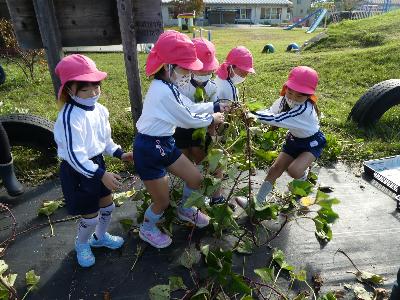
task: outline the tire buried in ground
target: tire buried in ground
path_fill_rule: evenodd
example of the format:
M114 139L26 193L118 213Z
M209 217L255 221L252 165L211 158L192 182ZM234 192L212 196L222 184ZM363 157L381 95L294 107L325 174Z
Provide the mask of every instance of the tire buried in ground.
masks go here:
M51 158L56 158L57 152L57 148L53 134L54 122L48 120L42 117L28 114L10 114L8 115L0 115L0 120L6 131L10 141L11 146L24 146L36 149Z
M400 103L400 79L390 79L379 83L370 88L354 105L348 117L350 119L356 122L359 127L371 127L381 118L384 113L392 107Z

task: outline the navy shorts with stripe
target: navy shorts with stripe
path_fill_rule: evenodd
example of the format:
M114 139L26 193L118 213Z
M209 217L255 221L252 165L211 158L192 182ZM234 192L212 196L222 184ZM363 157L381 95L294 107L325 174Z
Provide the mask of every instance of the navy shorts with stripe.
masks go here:
M175 144L175 139L171 136L161 137L145 135L145 134L138 133L134 142L133 148L135 164L135 168L139 176L143 180L152 180L164 177L167 173L166 168L174 163L182 154Z
M83 215L95 213L99 210L99 200L104 197L110 195L111 191L104 185L100 179L96 178L88 178L75 170L70 165L67 161L63 160L60 167L60 175L61 185L69 214L74 215ZM106 168L103 156L100 154L90 159L101 168L105 170Z
M309 152L313 154L317 159L321 156L323 149L326 144L326 140L324 134L320 131L311 136L306 138L299 138L295 137L289 132L286 137L285 143L283 147L282 151L287 154L296 159L301 153L305 152Z

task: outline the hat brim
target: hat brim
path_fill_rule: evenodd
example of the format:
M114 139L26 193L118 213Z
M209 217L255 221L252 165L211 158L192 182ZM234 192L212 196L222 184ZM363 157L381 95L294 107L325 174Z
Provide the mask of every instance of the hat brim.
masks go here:
M61 95L66 83L71 81L75 81L94 82L98 82L104 80L107 76L107 72L97 71L95 72L80 75L78 76L74 76L70 78L60 86L58 93L57 98L60 99Z
M217 70L219 68L219 64L218 60L214 58L211 62L205 63L203 61L203 69L202 67L201 71L208 72Z
M287 87L295 91L303 94L312 95L316 92L315 91L314 89L303 86L300 85L296 83L289 80L284 84L287 86Z
M191 62L181 62L177 63L178 66L185 69L192 71L199 71L203 69L203 64L197 57L196 60Z

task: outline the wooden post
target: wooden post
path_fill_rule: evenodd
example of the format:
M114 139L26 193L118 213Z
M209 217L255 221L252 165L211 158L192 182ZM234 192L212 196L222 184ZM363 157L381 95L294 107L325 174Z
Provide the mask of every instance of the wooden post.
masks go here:
M117 0L118 13L122 42L124 53L125 64L130 100L132 117L133 119L134 131L136 134L136 124L141 114L143 105L142 100L141 86L140 75L137 56L137 45L133 9L133 0Z
M55 74L55 68L58 62L63 58L63 54L61 40L61 35L59 30L58 23L56 18L54 5L52 0L33 0L36 17L41 35L42 42L46 53L49 69L51 76L55 93L56 96L60 86L60 82L58 78Z

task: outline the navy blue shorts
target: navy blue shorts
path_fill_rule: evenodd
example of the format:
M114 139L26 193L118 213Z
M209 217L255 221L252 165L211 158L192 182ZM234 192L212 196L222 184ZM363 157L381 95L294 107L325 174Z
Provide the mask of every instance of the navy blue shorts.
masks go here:
M326 140L324 135L320 130L312 136L305 138L298 138L293 136L290 132L287 134L285 143L283 147L282 151L287 154L296 159L301 153L305 152L309 152L313 154L317 159L321 156L323 149L326 144Z
M166 168L174 163L182 154L180 150L176 147L174 138L170 136L163 137L151 136L138 133L135 138L133 147L135 168L139 176L142 180L152 180L164 177L167 173Z
M68 212L72 215L83 215L95 213L99 210L99 200L104 197L110 195L111 191L97 178L88 178L75 170L69 165L67 161L63 160L60 167L60 175L61 185L65 200ZM104 159L102 155L98 155L90 159L102 169L106 169Z
M204 144L201 139L193 139L192 134L193 136L193 132L197 129L186 129L178 127L177 127L173 136L175 140L176 146L180 149L185 149L193 147L198 147L202 148L207 149L211 142L212 141L211 137L208 132L206 134Z

